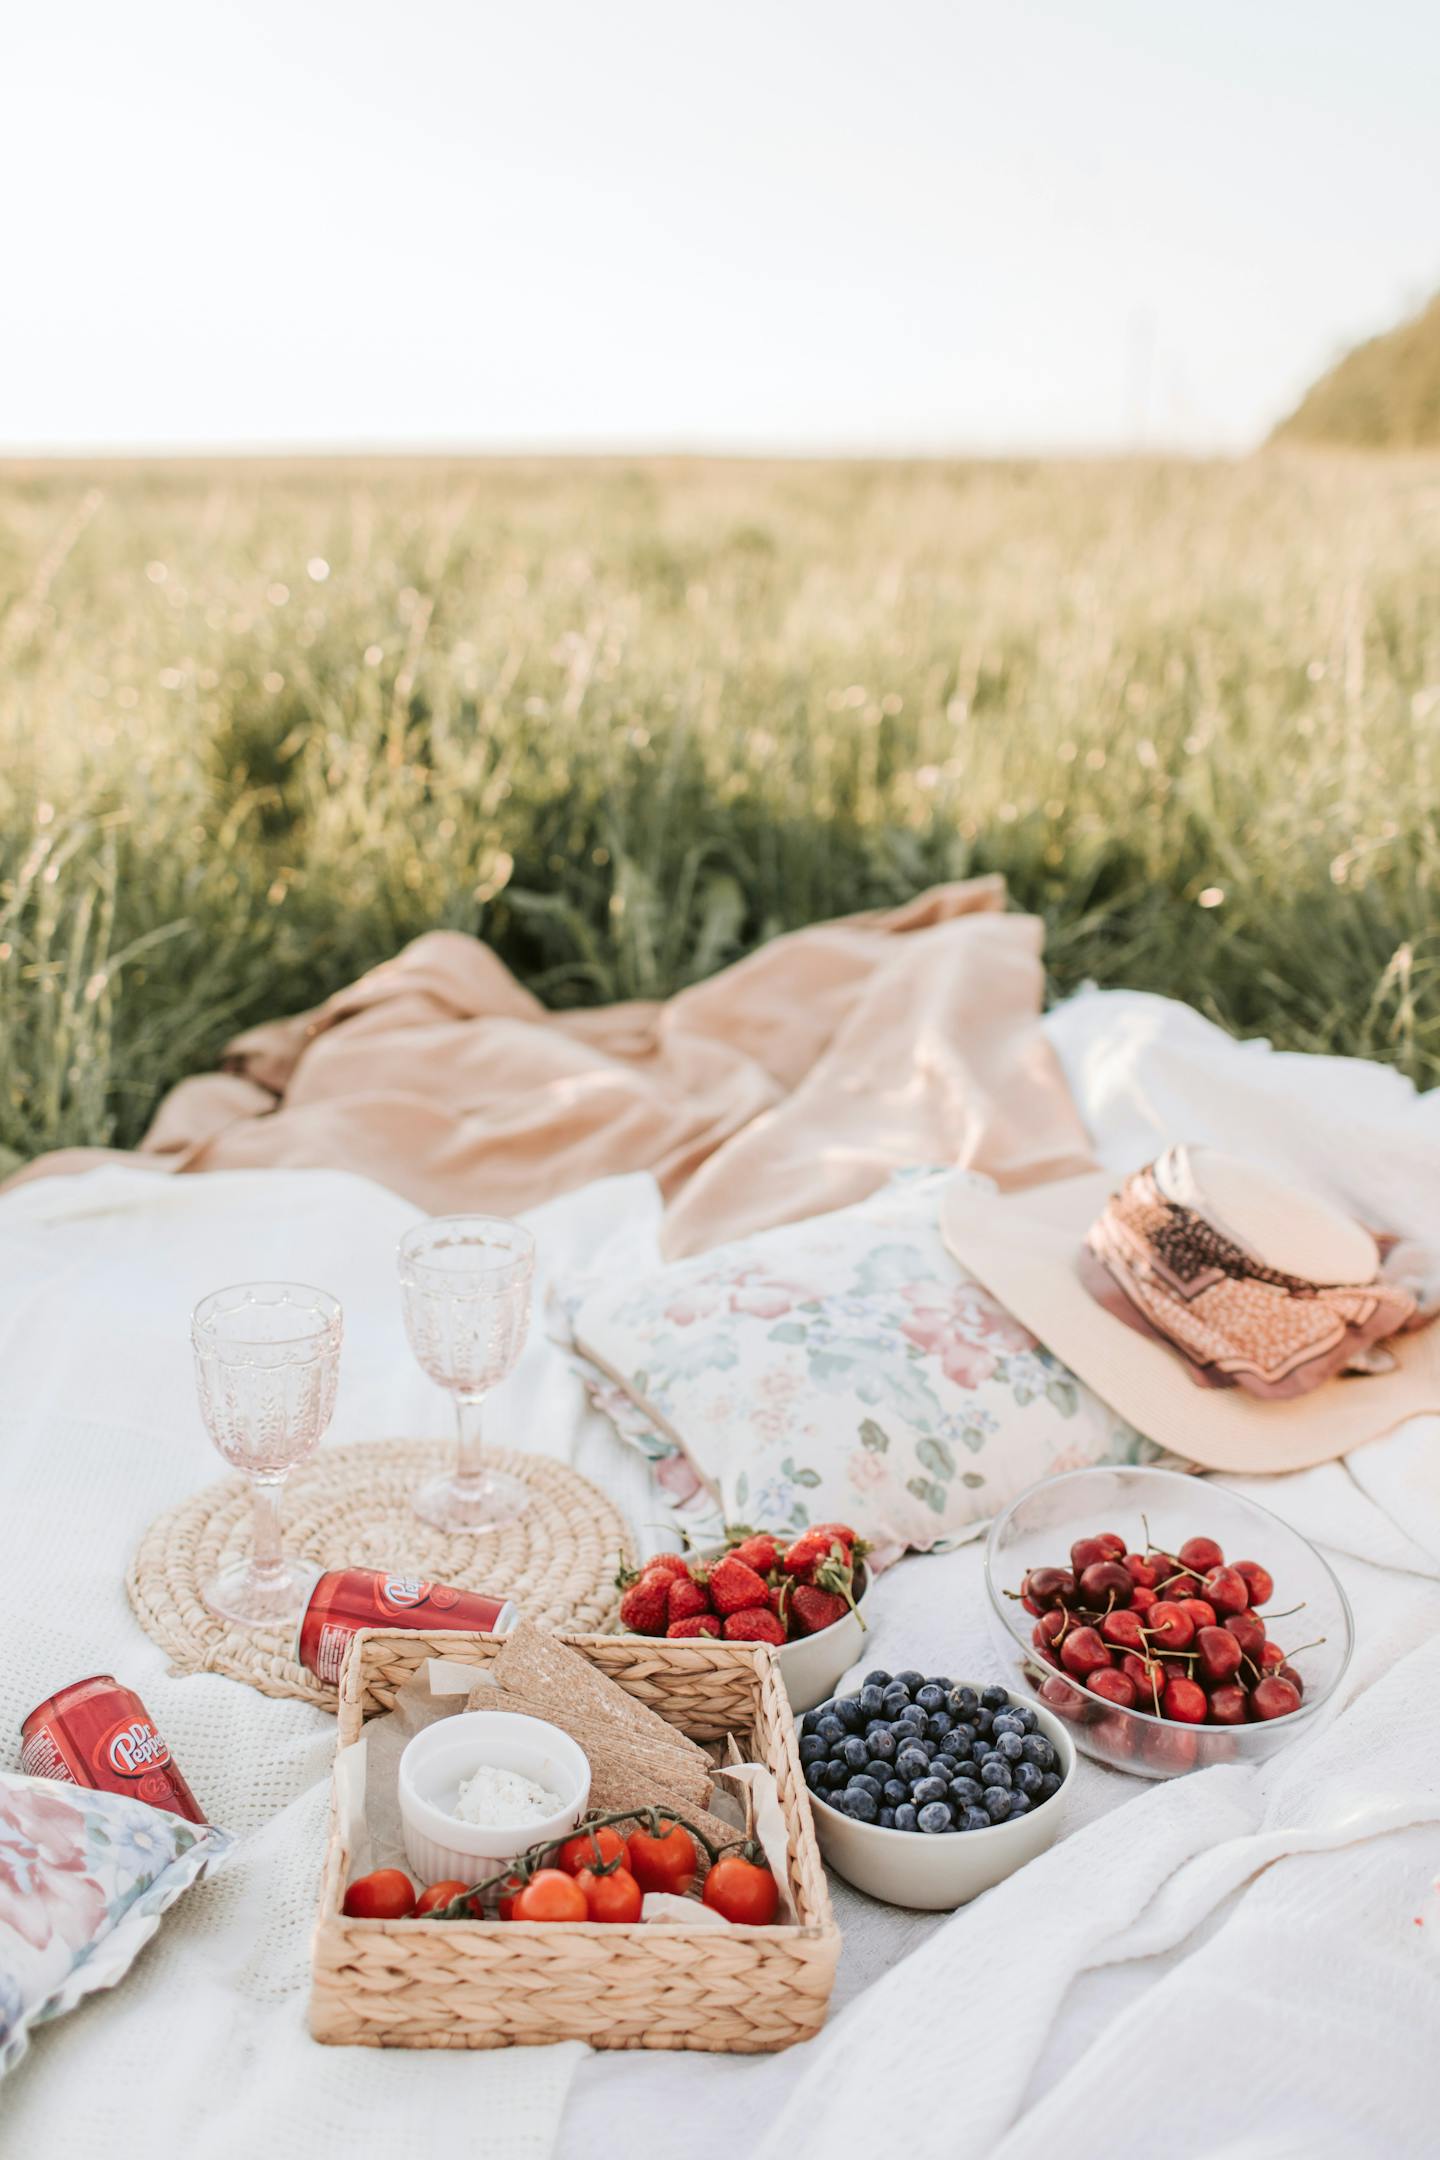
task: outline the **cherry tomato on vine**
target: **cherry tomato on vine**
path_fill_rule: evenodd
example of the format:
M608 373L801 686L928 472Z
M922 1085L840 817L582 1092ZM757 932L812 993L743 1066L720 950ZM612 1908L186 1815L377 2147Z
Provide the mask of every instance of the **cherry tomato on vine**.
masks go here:
M699 1866L696 1845L689 1832L676 1822L663 1823L658 1836L640 1827L631 1833L626 1846L629 1868L642 1890L684 1895L694 1881Z
M538 1871L514 1897L508 1917L517 1922L561 1922L582 1921L590 1917L585 1893L576 1880L559 1869L547 1868Z
M345 1916L372 1919L396 1919L409 1916L415 1908L416 1894L410 1879L401 1870L389 1868L374 1871L352 1882L346 1892L343 1907Z
M414 1907L414 1917L423 1916L461 1896L471 1887L468 1882L457 1879L440 1881L424 1889Z
M743 1925L768 1925L773 1919L779 1903L778 1887L768 1866L751 1861L740 1854L725 1854L710 1870L704 1883L703 1902L728 1920Z
M512 1875L505 1878L499 1886L498 1909L499 1918L504 1922L514 1918L513 1907L523 1885L519 1877Z
M627 1868L621 1867L608 1872L598 1873L588 1868L582 1870L573 1878L584 1894L589 1919L594 1922L617 1924L635 1924L641 1919L642 1892L635 1878Z
M582 1832L568 1840L561 1848L555 1864L565 1872L574 1875L594 1866L596 1858L595 1847L598 1843L600 1860L606 1863L624 1858L626 1840L612 1825L597 1829L594 1833Z

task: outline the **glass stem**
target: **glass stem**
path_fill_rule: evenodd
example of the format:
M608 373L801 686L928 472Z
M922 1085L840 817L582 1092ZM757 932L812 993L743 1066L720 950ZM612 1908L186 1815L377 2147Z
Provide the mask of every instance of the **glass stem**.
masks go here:
M283 1551L280 1506L285 1477L281 1476L258 1478L252 1482L252 1503L254 1546L252 1572L268 1580L280 1575Z
M456 1394L458 1445L455 1484L461 1492L476 1493L483 1483L482 1394Z

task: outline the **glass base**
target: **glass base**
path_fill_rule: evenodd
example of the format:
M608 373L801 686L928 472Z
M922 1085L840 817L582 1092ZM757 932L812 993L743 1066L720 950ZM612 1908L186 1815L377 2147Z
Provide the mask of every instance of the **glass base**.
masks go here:
M523 1481L503 1472L483 1471L477 1476L462 1480L451 1471L433 1478L416 1488L411 1500L415 1513L428 1524L441 1530L476 1533L504 1526L520 1517L532 1504L533 1495Z
M274 1567L260 1570L251 1559L224 1568L201 1587L201 1597L207 1608L223 1619L245 1627L268 1628L293 1628L299 1621L316 1579L316 1568L302 1561L282 1560Z

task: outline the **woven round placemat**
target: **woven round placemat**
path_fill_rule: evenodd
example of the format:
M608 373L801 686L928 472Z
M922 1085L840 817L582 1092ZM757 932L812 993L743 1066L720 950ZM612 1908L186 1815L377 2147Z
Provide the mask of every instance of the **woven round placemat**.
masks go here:
M487 1450L487 1459L527 1482L535 1502L515 1523L477 1535L444 1533L422 1522L410 1507L410 1494L422 1479L453 1460L453 1449L436 1443L397 1441L323 1449L287 1484L284 1507L286 1553L328 1567L367 1566L426 1576L455 1586L513 1597L523 1614L543 1625L596 1633L608 1627L617 1603L614 1575L631 1550L627 1526L612 1502L588 1480L559 1461L499 1449ZM295 1662L293 1631L245 1631L214 1616L202 1602L199 1588L220 1566L250 1550L250 1503L247 1483L235 1477L217 1482L166 1512L147 1530L127 1573L127 1591L141 1625L167 1652L177 1673L215 1671L243 1680L270 1695L298 1697L334 1710L336 1693Z

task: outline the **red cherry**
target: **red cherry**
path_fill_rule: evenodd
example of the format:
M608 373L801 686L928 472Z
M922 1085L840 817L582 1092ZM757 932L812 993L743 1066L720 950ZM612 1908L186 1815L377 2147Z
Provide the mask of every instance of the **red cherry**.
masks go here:
M1131 1609L1139 1613L1149 1612L1158 1601L1156 1590L1142 1585L1137 1585L1133 1594Z
M1122 1670L1102 1669L1090 1672L1086 1683L1091 1692L1122 1708L1129 1709L1135 1707L1137 1698L1135 1684Z
M1055 1651L1047 1646L1042 1648L1037 1645L1038 1655L1045 1663L1057 1671L1061 1669L1060 1660Z
M1231 1633L1215 1625L1200 1628L1196 1638L1196 1647L1198 1651L1199 1677L1212 1684L1219 1684L1230 1680L1240 1667L1243 1655L1240 1644Z
M1051 1567L1043 1567L1029 1571L1022 1583L1022 1596L1029 1596L1042 1611L1059 1607L1074 1595L1076 1586L1075 1576L1068 1570Z
M1250 1691L1249 1702L1252 1713L1258 1720L1268 1721L1291 1714L1300 1707L1301 1696L1291 1682L1276 1675L1264 1678Z
M1214 1569L1205 1576L1203 1584L1204 1594L1218 1615L1231 1616L1248 1609L1250 1601L1249 1587L1245 1579L1237 1570L1221 1566Z
M1055 1713L1070 1722L1077 1722L1084 1718L1086 1707L1085 1696L1076 1688L1058 1674L1045 1681L1040 1691L1042 1699Z
M1031 1596L1027 1591L1021 1597L1022 1608L1033 1615L1039 1615L1043 1609Z
M1183 1603L1162 1599L1151 1608L1146 1618L1146 1624L1159 1647L1164 1650L1185 1650L1191 1646L1196 1631L1195 1625Z
M1177 1676L1168 1679L1161 1698L1163 1716L1173 1721L1189 1724L1198 1724L1204 1721L1208 1712L1208 1701L1203 1689L1196 1682Z
M1259 1662L1267 1672L1278 1672L1280 1667L1286 1662L1285 1654L1277 1644L1266 1640L1263 1646Z
M1145 1633L1140 1616L1131 1610L1119 1609L1106 1615L1099 1624L1099 1632L1106 1643L1115 1648L1143 1654L1145 1646Z
M1099 1544L1104 1548L1105 1557L1122 1561L1128 1551L1125 1540L1115 1533L1101 1533L1098 1538Z
M1218 1617L1213 1607L1204 1599L1185 1592L1178 1592L1175 1601L1181 1603L1197 1629L1216 1626Z
M1158 1578L1158 1571L1152 1562L1139 1554L1131 1552L1127 1554L1122 1563L1132 1580L1137 1586L1152 1590Z
M1036 1636L1043 1637L1046 1643L1053 1645L1062 1637L1071 1624L1071 1616L1062 1608L1053 1608L1043 1613L1034 1632Z
M1210 1721L1223 1725L1237 1725L1246 1723L1249 1715L1248 1698L1245 1690L1241 1685L1232 1684L1215 1687L1210 1696Z
M1082 1678L1092 1671L1113 1664L1112 1653L1094 1627L1082 1627L1068 1633L1060 1647L1061 1664L1070 1672Z
M1124 1567L1118 1561L1106 1560L1086 1566L1079 1579L1080 1591L1087 1604L1098 1607L1130 1605L1133 1595L1134 1585Z
M1167 1676L1158 1661L1127 1653L1121 1659L1120 1671L1133 1682L1136 1693L1136 1706L1142 1710L1158 1716L1160 1700Z
M1302 1676L1294 1666L1288 1662L1281 1665L1278 1669L1278 1677L1293 1686L1298 1694L1303 1697L1304 1689L1304 1682Z
M1145 1734L1144 1759L1167 1775L1181 1773L1192 1769L1197 1762L1199 1741L1197 1733L1187 1726L1162 1725L1149 1727Z
M1186 1566L1203 1575L1224 1565L1223 1549L1212 1539L1201 1536L1187 1539L1179 1549L1179 1559Z
M1070 1548L1071 1565L1077 1578L1081 1575L1086 1567L1102 1562L1111 1557L1100 1537L1085 1537L1075 1541Z
M1249 1588L1249 1600L1251 1607L1259 1607L1268 1602L1274 1594L1273 1580L1269 1572L1261 1565L1251 1560L1241 1560L1233 1563L1235 1571L1241 1575Z
M1263 1651L1265 1643L1265 1633L1263 1624L1253 1612L1246 1611L1229 1617L1221 1623L1225 1630L1234 1636L1246 1656L1258 1661Z

